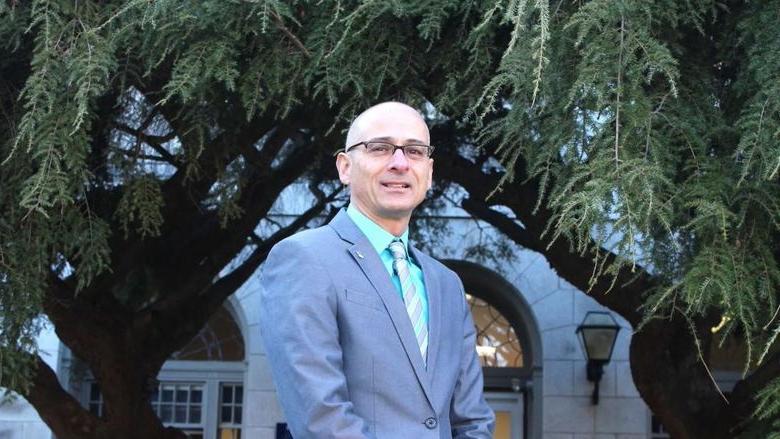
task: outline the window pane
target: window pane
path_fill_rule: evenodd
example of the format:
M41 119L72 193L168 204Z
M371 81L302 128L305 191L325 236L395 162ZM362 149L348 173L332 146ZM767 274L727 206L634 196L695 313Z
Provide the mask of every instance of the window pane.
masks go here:
M173 420L172 407L170 404L161 404L160 411L160 420L165 423L166 422L172 422Z
M188 391L186 387L184 388L177 388L175 394L176 403L177 402L182 402L186 403L187 401L188 395Z
M654 415L651 415L651 438L656 439L666 439L670 438L670 436L663 426L659 418Z
M175 408L175 418L174 422L179 423L186 423L187 419L187 409L186 405L176 405Z
M221 307L210 319L197 335L181 350L173 354L171 359L176 360L205 361L244 361L244 342L243 337L237 324L227 309Z
M512 417L510 412L504 411L496 411L495 414L496 418L495 423L495 430L493 435L493 439L511 439L511 425Z
M194 388L192 389L190 401L193 403L200 403L202 398L202 392L199 387L198 388Z
M159 391L159 387L157 388L155 388L153 392L150 395L150 401L154 403L159 402L160 393Z
M221 409L221 422L226 423L232 423L231 412L231 407L229 406L223 406Z
M514 329L504 315L487 302L468 293L466 296L471 309L476 331L476 347L482 367L523 367L523 351Z
M240 429L236 428L219 428L218 431L218 439L240 439Z
M236 386L235 391L235 395L234 402L238 404L242 403L243 397L243 386Z
M241 417L242 410L242 406L238 405L234 407L234 423L237 424L241 424L242 422L242 415Z
M201 421L201 410L200 406L199 406L194 405L190 407L190 417L189 422L195 424L200 423Z
M100 392L99 386L95 383L91 383L90 388L90 400L95 401L99 400L101 395Z
M225 403L231 403L233 400L233 394L232 390L233 390L232 386L227 385L223 385L222 390L222 402Z
M91 382L89 385L90 394L87 403L88 408L91 413L97 416L102 416L103 402L102 396L99 385L95 382Z
M165 402L171 402L173 401L174 389L171 387L167 387L167 386L163 388L162 393L162 401Z

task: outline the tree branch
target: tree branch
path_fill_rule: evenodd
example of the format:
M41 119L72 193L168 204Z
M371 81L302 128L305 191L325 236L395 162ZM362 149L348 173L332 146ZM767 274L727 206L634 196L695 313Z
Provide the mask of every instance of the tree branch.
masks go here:
M757 393L773 380L780 376L780 350L765 360L759 367L754 370L744 379L737 382L732 392L730 401L735 410L744 417L751 415L755 405L755 398Z
M612 288L612 280L602 276L591 286L593 267L592 251L582 255L572 252L573 245L563 237L554 242L541 236L553 213L541 206L535 215L531 214L538 197L538 180L532 179L513 184L512 189L496 193L490 203L483 201L500 180L501 173L485 173L468 160L454 153L446 153L446 159L437 161L437 171L448 179L459 184L469 192L469 198L464 201L462 207L473 215L489 223L521 245L543 254L561 277L584 292L590 291L590 295L600 303L618 313L636 327L642 320L643 316L639 310L643 302L640 292L646 291L655 286L654 281L639 267L637 273L632 273L627 269L621 270ZM522 222L521 226L501 213L490 209L491 204L508 206ZM607 265L614 260L614 255L607 254ZM525 171L518 171L519 176Z
M147 144L165 159L165 161L177 167L177 159L161 145L176 138L177 136L174 130L163 136L148 135L141 129L136 130L123 123L115 123L114 127L135 137L139 140ZM117 148L121 151L125 151L120 148ZM125 152L126 155L131 155L126 152Z
M81 404L61 386L55 372L39 356L35 356L36 367L29 392L23 395L30 402L44 421L59 439L94 438L102 423L98 418L81 406Z
M322 198L288 225L280 229L263 241L243 263L229 274L219 280L202 296L209 302L218 304L240 287L265 259L268 253L275 244L297 232L317 216L321 214L327 205L336 198L344 187L340 187L332 193Z
M156 333L162 335L161 339L147 344L155 347L147 355L158 356L163 361L176 349L194 337L197 333L225 299L236 291L254 273L276 243L292 235L320 214L327 205L336 198L343 188L340 187L332 193L322 198L288 225L279 229L271 236L258 242L257 235L252 232L248 238L258 245L241 264L228 274L218 280L196 297L185 294L169 297L154 306L153 311L156 315L156 322L160 322L160 328Z
M274 19L277 28L281 31L292 41L295 46L299 48L306 58L311 58L311 54L309 50L302 44L298 37L293 34L285 25L282 18L275 10L271 9L271 14Z
M133 154L126 150L119 148L113 148L113 150L128 157L144 160L148 160L175 165L175 164L170 162L170 160L162 156L146 154Z

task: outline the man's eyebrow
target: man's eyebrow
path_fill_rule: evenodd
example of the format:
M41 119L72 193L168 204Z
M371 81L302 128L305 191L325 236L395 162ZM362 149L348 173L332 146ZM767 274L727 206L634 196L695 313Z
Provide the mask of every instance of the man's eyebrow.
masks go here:
M384 136L382 137L377 137L369 139L368 141L379 141L392 143L395 139L396 138L388 136ZM414 138L409 138L402 142L404 144L415 144L426 145L427 143L421 140Z

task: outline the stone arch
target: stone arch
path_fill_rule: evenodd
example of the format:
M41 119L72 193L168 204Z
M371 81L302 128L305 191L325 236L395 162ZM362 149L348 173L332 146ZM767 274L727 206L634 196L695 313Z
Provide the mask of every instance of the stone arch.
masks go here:
M498 390L523 392L525 396L525 423L526 437L533 438L541 437L542 427L543 381L542 376L543 357L541 335L536 317L530 305L518 289L497 272L475 263L462 260L444 260L445 264L460 276L467 294L471 294L483 300L497 309L506 319L513 328L522 347L523 365L519 368L484 368L486 390Z

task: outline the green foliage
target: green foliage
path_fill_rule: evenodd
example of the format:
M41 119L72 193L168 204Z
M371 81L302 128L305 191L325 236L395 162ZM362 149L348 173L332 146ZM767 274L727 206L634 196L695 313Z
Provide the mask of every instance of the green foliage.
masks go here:
M251 125L305 114L314 121L328 110L337 115L329 131L378 99L401 99L417 105L431 104L440 115L472 128L477 143L501 159L506 171L499 190L511 190L515 178L540 180L538 207L554 212L546 235L553 240L567 238L580 254L597 249L593 279L644 266L663 286L647 293L646 317L664 316L676 307L694 318L714 311L731 318L725 332L743 335L751 351L745 365L759 365L777 342L780 275L777 250L780 233L780 52L779 1L728 3L711 0L595 0L588 2L528 0L324 1L79 0L0 2L0 162L0 366L3 384L24 382L44 296L54 279L73 281L80 292L113 267L108 243L116 239L148 239L165 233L165 208L164 189L173 173L182 170L184 177L174 184L196 183L210 165L220 169L203 208L215 212L224 228L245 213L237 203L247 182L239 175L248 164L228 159L212 145ZM780 416L778 404L762 402L759 416ZM113 289L124 302L133 302L133 285ZM780 394L777 384L761 393L764 402ZM609 251L618 257L607 265Z
M776 415L780 412L780 401L777 397L780 392L780 378L773 381L770 385L760 391L757 397L759 403L755 413L756 418L770 421L775 431L768 436L767 439L780 439L780 416Z
M137 232L142 236L155 236L159 235L163 219L160 211L163 204L162 194L158 182L152 175L142 175L127 182L124 193L117 206L116 215L126 236L128 236L131 222L137 223Z
M712 1L666 1L598 0L576 5L559 4L546 21L541 9L535 31L526 31L522 42L515 37L523 20L514 20L508 50L473 109L487 122L478 133L484 145L497 145L497 151L508 171L499 190L510 190L517 163L541 182L539 205L554 212L546 232L554 240L566 237L581 254L592 253L594 240L600 251L593 253L596 269L590 282L640 265L653 272L663 287L647 293L646 319L669 315L676 308L692 318L719 311L728 319L723 334L740 334L748 350L744 370L760 365L777 345L780 268L777 249L780 232L780 112L780 31L777 2L722 5ZM486 13L486 21L495 20L504 3L499 3ZM535 83L540 68L533 61L545 57L541 83ZM763 414L780 417L780 410L773 404ZM605 249L618 257L610 266ZM483 34L488 23L474 30Z

